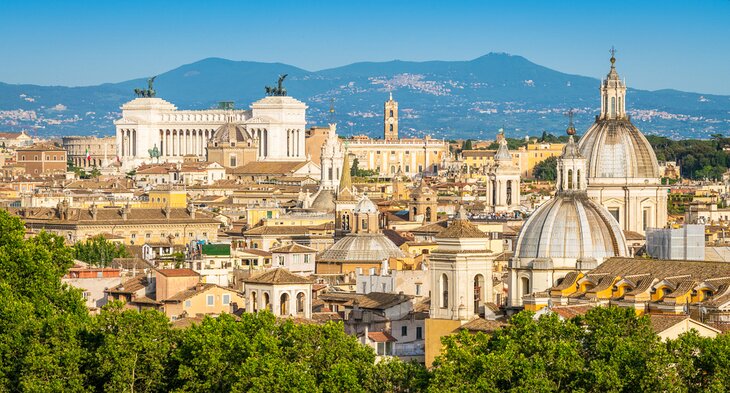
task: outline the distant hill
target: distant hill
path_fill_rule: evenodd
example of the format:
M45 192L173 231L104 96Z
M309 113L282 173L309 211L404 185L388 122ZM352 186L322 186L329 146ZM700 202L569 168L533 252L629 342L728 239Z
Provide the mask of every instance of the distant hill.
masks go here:
M564 113L571 108L576 109L578 130L587 128L599 110L599 79L562 73L533 63L521 56L491 53L470 61L412 61L364 62L313 72L282 63L265 63L209 58L160 74L154 83L158 95L183 109L202 109L215 106L218 101L231 100L243 109L263 96L263 86L274 84L279 74L288 74L285 84L289 94L309 104L308 119L309 124L324 124L330 121L329 107L334 101L335 113L334 118L343 134L361 134L380 135L382 131L381 118L382 104L391 90L400 104L402 135L428 135L446 138L492 138L499 128L505 128L511 136L537 135L545 131L562 134L566 123ZM146 77L125 82L85 87L73 87L0 84L0 131L35 129L41 135L110 134L115 130L112 123L119 115L119 106L134 98L133 88L146 86ZM674 138L687 137L706 138L715 133L730 133L730 96L690 93L673 90L650 91L629 89L627 103L635 123L645 132ZM623 76L619 60L618 71Z

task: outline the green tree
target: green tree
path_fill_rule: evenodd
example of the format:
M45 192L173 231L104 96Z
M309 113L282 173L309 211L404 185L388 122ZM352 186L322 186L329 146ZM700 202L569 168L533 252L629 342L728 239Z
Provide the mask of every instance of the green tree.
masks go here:
M462 150L471 150L473 149L472 140L470 139L465 140L462 145Z
M89 317L78 290L71 290L61 282L61 277L73 263L72 253L61 237L44 232L30 239L24 239L25 229L21 220L0 209L0 292L0 391L85 391L83 374L81 365L84 355L79 339L79 332Z
M76 259L89 263L95 266L105 267L115 258L129 258L131 255L124 245L112 242L105 239L101 234L82 242L77 242L73 247L73 254Z
M535 178L539 180L550 181L555 181L557 177L557 157L549 157L535 165L533 169L533 174Z
M86 349L89 353L88 362L85 367L89 383L96 391L119 392L154 392L167 390L167 376L169 359L176 341L176 336L170 327L170 322L164 314L151 310L140 312L129 310L124 311L121 303L113 303L104 307L99 315L94 317L87 330L85 340Z

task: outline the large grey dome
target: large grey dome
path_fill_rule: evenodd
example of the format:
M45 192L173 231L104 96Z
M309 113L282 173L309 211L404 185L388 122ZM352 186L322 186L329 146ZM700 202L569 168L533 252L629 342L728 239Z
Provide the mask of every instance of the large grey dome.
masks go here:
M648 141L636 126L632 124L628 118L602 119L597 121L586 133L579 142L579 148L582 154L587 160L588 178L659 178L659 166L654 152Z
M401 258L405 255L394 243L381 233L359 233L357 234L349 234L341 239L330 248L319 255L317 260L323 262L327 261L336 262L349 262L368 261L379 262L392 257Z
M628 256L628 251L624 235L618 223L612 215L602 207L588 198L585 193L580 192L562 192L538 208L528 219L519 235L515 255L520 258L593 258L600 260L614 256Z

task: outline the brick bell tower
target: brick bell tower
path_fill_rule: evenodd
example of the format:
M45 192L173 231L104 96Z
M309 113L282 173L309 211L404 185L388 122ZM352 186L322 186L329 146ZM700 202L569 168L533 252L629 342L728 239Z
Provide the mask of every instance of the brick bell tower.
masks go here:
M385 102L384 107L384 139L387 141L396 141L399 139L398 134L398 102L393 100L392 93L390 93L389 100Z

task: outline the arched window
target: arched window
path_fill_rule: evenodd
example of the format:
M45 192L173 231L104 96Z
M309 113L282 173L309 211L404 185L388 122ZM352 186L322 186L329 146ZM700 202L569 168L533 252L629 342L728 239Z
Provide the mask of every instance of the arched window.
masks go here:
M581 173L580 169L577 169L576 176L577 174L577 189L581 189Z
M391 174L395 174L395 166L391 166L390 168L390 172Z
M269 294L266 292L263 293L264 309L267 310L271 311L271 307L270 298Z
M508 205L512 205L512 181L510 180L509 179L506 183L506 204Z
M394 111L391 109L389 112L389 116L392 117L394 116Z
M418 215L417 208L418 207L413 207L413 215L412 219L416 219L414 218Z
M305 311L305 293L301 292L297 294L296 301L297 313L304 313Z
M289 315L289 296L287 293L283 293L280 298L280 314L281 316L285 316Z
M389 131L391 131L391 133L394 129L394 128L393 124L390 124L389 127Z
M432 221L431 220L432 214L431 207L428 207L426 208L425 219L428 222Z
M446 274L442 274L441 276L439 288L441 293L440 302L440 307L443 308L448 308L448 300L449 302L448 293L448 278Z
M524 277L522 278L521 279L521 291L522 295L526 295L530 293L530 282L529 278L525 277Z
M616 113L616 99L615 97L611 97L611 116L614 117Z
M328 169L328 180L333 180L333 169L334 168L330 167Z
M480 274L476 274L474 278L474 309L475 313L478 312L484 298L484 291L485 287L484 282L484 276Z
M567 177L568 175L567 182L567 188L569 189L573 189L573 173L572 169L569 169L568 172Z
M250 302L251 300L251 311L253 312L257 312L258 310L258 302L257 293L254 291L252 291L250 297L251 297Z
M368 228L368 222L367 218L363 218L361 221L361 227L363 230L367 230Z

